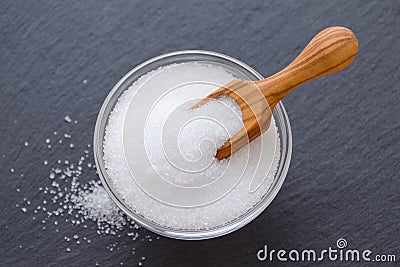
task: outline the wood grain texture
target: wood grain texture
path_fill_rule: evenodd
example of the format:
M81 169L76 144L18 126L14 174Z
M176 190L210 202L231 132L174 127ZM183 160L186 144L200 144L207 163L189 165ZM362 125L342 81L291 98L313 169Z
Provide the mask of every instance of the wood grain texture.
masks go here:
M242 110L242 116L244 127L237 133L223 144L217 151L216 158L220 160L226 158L259 136L269 128L273 109L279 102L283 98L291 91L300 85L308 81L340 71L350 65L356 56L358 49L358 41L353 32L347 28L336 26L327 28L322 31L315 36L295 60L285 68L279 72L263 80L254 82L236 79L215 91L205 99L194 106L195 107L204 103L210 99L216 98L222 94L226 94L236 101Z

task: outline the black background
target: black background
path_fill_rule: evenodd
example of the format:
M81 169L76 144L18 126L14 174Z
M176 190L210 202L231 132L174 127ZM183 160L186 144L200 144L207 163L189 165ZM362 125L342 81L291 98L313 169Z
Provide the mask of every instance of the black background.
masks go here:
M350 248L369 249L376 253L392 253L400 260L400 197L399 193L400 149L400 52L400 1L117 1L1 1L0 6L0 148L1 176L0 197L0 266L94 266L96 261L100 266L137 265L143 255L143 266L268 266L257 261L256 252L266 244L275 249L324 249L330 246L335 247L337 238L346 238ZM223 237L205 241L181 241L165 238L151 242L119 239L122 248L111 253L106 247L114 237L97 237L96 230L86 229L85 234L93 239L92 245L78 246L64 242L63 237L79 231L70 225L59 223L59 234L52 230L43 231L41 223L15 206L25 197L40 203L37 186L48 184L50 165L58 159L77 158L92 138L96 117L101 105L111 88L126 72L147 59L168 52L186 49L204 49L231 55L259 70L265 76L271 75L288 64L317 32L333 24L352 28L359 40L359 53L351 66L343 72L308 83L287 96L284 101L291 123L293 136L293 153L291 165L284 185L274 201L258 218L242 229ZM45 140L54 131L73 134L74 150L66 147L47 149ZM97 179L94 171L86 174L81 180ZM66 113L80 123L64 123ZM140 229L140 237L149 234L145 229ZM347 265L324 261L323 265ZM131 247L136 247L136 255L131 254ZM49 166L42 165L45 159L49 160ZM73 251L66 252L68 245Z

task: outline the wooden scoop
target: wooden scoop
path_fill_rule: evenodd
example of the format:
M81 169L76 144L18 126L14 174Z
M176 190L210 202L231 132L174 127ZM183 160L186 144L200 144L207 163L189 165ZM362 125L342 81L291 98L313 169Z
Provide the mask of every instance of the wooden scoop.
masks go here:
M281 71L263 80L257 81L249 81L238 79L232 81L218 89L196 104L191 108L195 108L223 94L227 95L237 102L241 109L244 127L221 146L217 151L216 158L220 160L226 158L259 136L269 128L271 120L272 111L281 99L298 86L308 81L342 70L352 63L356 55L358 48L358 42L353 32L347 28L335 26L325 29L316 35L294 61Z

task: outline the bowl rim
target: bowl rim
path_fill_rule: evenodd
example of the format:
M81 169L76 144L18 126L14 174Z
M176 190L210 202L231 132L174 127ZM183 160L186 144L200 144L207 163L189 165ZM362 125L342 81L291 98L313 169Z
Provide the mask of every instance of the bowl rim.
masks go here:
M278 128L280 130L281 148L281 157L278 164L278 171L279 175L264 196L255 206L239 217L223 225L203 230L178 230L164 227L147 219L128 208L124 201L113 192L104 163L103 154L103 150L104 134L108 119L111 109L107 112L110 102L118 90L132 75L153 63L175 57L192 55L195 56L207 56L231 63L247 71L257 79L264 79L264 77L251 67L244 63L232 57L216 52L201 50L182 50L180 51L166 53L152 58L138 65L123 76L110 91L102 105L97 118L94 133L94 139L93 143L94 157L98 175L107 193L116 205L126 214L137 223L149 230L160 235L172 238L186 240L199 240L213 238L228 234L241 228L249 223L253 220L265 210L276 196L280 189L286 177L290 165L292 150L292 137L290 123L285 108L280 101L273 112L273 113L282 129Z

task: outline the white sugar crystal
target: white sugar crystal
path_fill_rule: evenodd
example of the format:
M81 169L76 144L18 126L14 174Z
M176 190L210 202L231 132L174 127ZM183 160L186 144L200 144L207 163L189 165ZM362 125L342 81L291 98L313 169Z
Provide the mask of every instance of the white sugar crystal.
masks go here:
M26 141L24 144L24 146L28 146L30 144Z
M70 123L72 120L69 115L66 115L64 118L65 122Z
M109 117L104 140L104 158L107 172L115 191L131 209L148 219L160 225L177 229L205 229L223 225L244 214L258 203L267 192L274 180L280 156L280 143L274 119L272 120L270 129L246 147L235 153L228 159L220 161L214 159L216 148L220 146L235 133L243 127L240 108L233 100L226 96L222 96L194 110L190 110L191 105L236 77L223 68L199 63L185 63L171 65L150 72L138 79L122 94ZM184 195L170 193L160 184L161 178L169 183L183 187L202 187L213 184L213 190L220 193L221 197L205 205L182 207L179 201L191 203L208 196L210 191ZM129 155L135 159L129 167L136 168L132 173L139 173L148 183L150 189L158 190L174 204L170 205L144 192L134 180L140 177L132 177L127 165L125 155ZM135 153L129 153L124 146L124 126L135 131L143 118L145 119L144 128L137 131L138 135L126 142ZM167 157L165 153L169 143L178 143L179 149ZM250 192L253 177L259 186ZM145 143L145 154L139 147ZM131 125L124 125L125 119ZM263 163L260 171L259 160ZM143 137L139 136L144 129ZM262 150L262 158L258 157ZM197 171L191 172L191 167ZM150 112L147 106L152 107Z
M41 222L43 231L47 230L59 232L59 228L45 227L43 225L48 224L57 226L61 223L67 223L88 231L93 227L89 224L92 222L97 226L97 231L99 235L116 235L121 232L127 227L128 233L133 231L137 234L137 229L134 222L127 217L116 205L109 197L99 181L93 172L89 174L96 180L88 180L85 176L82 184L80 178L86 169L81 166L77 168L78 162L82 160L87 160L89 152L85 150L74 160L69 157L52 161L55 165L51 167L51 170L48 177L52 186L38 187L38 191L43 193L39 203L35 202L35 207L31 212L36 216L30 216L33 220ZM76 233L73 237L77 244L83 245L93 242L85 239L84 243L78 240L78 236ZM16 203L16 207L21 209L23 213L28 213L27 207L25 208ZM50 165L50 160L43 160L43 165ZM30 205L30 201L24 198L25 205ZM63 220L54 220L57 216L64 217ZM65 138L71 138L70 134L65 134ZM125 236L118 234L119 239ZM16 188L17 192L21 192L19 188ZM67 243L71 238L66 238ZM9 171L14 172L13 167Z
M50 139L48 138L45 140L46 144L49 144L50 143Z
M75 208L79 209L86 219L97 221L98 224L102 224L106 223L113 226L120 227L125 224L126 224L126 220L122 214L120 210L114 203L108 195L104 189L104 188L97 184L95 184L89 189L81 192L76 195L71 196L71 200L74 204Z

